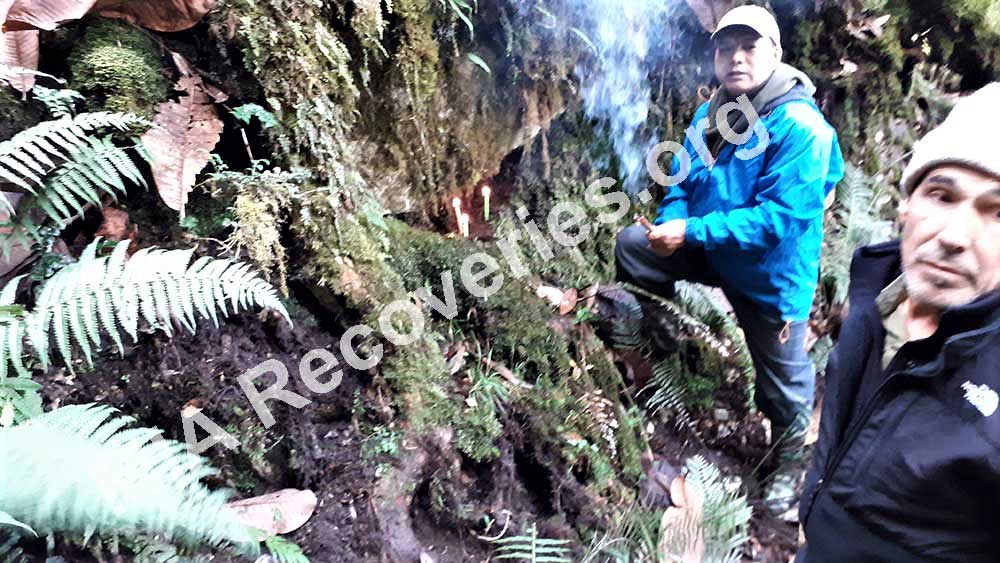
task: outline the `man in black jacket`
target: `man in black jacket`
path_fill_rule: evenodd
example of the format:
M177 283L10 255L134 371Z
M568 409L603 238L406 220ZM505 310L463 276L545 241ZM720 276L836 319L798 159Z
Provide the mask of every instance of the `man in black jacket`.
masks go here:
M1000 354L1000 157L994 137L1000 135L1000 86L997 82L961 101L943 124L920 141L903 177L903 189L908 198L901 208L903 231L901 240L858 250L852 265L849 311L828 366L820 436L799 509L807 543L796 556L799 563L836 563L952 561L967 563L1000 561Z

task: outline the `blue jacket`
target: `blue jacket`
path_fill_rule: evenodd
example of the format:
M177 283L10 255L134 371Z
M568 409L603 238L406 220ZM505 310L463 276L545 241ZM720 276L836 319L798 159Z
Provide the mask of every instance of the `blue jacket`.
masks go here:
M715 269L728 289L739 292L776 316L789 321L808 319L818 278L823 230L824 203L827 195L844 175L844 164L836 134L812 100L799 98L786 101L760 116L760 122L768 132L770 142L760 155L743 161L735 155L738 148L753 150L762 139L755 133L741 148L728 144L722 149L711 171L699 156L688 137L683 144L691 158L691 167L687 178L670 188L659 209L655 224L678 218L687 219L686 244L704 248L710 266ZM695 113L694 124L706 117L709 105L706 101ZM671 174L676 175L680 168L680 158L674 157Z

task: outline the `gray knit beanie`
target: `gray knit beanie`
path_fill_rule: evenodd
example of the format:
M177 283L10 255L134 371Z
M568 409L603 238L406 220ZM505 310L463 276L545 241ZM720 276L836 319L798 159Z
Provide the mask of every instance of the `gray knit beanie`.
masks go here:
M916 144L912 158L902 174L901 187L906 196L910 195L928 171L937 166L945 164L960 164L1000 177L1000 81L988 85L959 101L944 122Z

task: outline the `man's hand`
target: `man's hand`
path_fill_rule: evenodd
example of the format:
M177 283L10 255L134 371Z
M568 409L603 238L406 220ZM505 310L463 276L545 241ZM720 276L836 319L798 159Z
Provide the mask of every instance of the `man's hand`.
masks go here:
M675 219L651 228L647 235L651 248L658 254L665 256L671 255L685 243L686 224L686 220L682 219Z

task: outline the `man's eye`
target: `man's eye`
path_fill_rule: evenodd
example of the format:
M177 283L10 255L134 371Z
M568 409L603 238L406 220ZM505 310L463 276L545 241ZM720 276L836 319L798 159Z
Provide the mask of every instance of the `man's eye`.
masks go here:
M950 193L945 190L941 189L931 189L927 195L930 199L941 202L947 203L952 199Z

